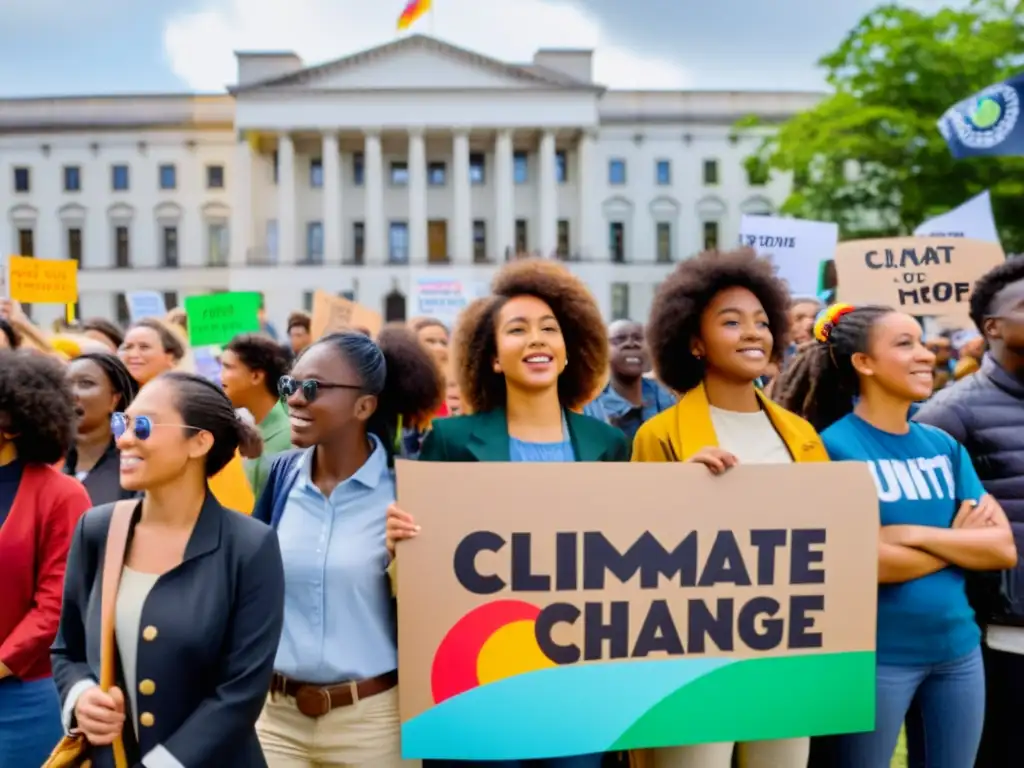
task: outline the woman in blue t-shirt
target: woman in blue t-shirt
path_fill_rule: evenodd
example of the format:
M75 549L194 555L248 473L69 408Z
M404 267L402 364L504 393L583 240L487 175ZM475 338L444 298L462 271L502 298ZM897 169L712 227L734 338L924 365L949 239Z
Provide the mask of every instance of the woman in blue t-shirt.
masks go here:
M866 461L877 485L880 512L876 730L842 736L835 741L836 764L842 768L888 768L908 708L916 695L924 723L924 747L928 768L973 768L984 719L984 682L980 650L980 633L965 593L964 570L1001 570L1015 565L1017 554L1007 518L997 503L986 494L964 448L942 430L908 421L909 407L932 392L934 356L922 343L920 326L912 317L888 308L835 305L822 312L815 325L815 338L821 343L804 348L780 379L776 397L782 406L803 415L818 429L832 460Z

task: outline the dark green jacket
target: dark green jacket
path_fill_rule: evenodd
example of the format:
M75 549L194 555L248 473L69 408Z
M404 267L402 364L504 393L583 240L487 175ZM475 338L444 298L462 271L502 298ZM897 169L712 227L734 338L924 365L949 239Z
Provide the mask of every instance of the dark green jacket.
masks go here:
M435 420L423 444L419 460L441 462L510 462L509 436L505 409L497 409L491 412L445 418ZM622 431L599 420L566 410L566 421L576 460L582 462L604 461L623 462L630 460L630 447Z

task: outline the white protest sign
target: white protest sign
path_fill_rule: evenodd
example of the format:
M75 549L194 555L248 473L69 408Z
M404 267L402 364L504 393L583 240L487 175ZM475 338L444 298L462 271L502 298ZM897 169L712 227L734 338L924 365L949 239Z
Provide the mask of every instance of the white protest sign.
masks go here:
M139 291L128 293L126 297L130 318L133 323L146 318L152 317L163 318L167 313L163 295L155 291Z
M760 255L769 256L778 268L778 275L788 283L791 295L798 297L815 297L818 292L818 283L821 263L832 259L839 239L839 227L834 223L744 214L740 220L740 245L752 248Z
M432 317L451 327L460 313L469 303L488 293L487 282L469 275L439 276L415 275L413 288L415 309L412 316Z
M945 213L928 220L915 229L914 235L920 237L959 237L999 244L1000 241L992 210L990 193L986 190L957 207Z

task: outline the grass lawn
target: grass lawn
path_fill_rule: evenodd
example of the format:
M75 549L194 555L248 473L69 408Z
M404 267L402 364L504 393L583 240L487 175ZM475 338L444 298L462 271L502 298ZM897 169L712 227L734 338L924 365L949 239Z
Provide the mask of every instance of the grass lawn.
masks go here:
M891 768L907 768L907 762L905 738L905 734L901 731L899 741L891 764Z

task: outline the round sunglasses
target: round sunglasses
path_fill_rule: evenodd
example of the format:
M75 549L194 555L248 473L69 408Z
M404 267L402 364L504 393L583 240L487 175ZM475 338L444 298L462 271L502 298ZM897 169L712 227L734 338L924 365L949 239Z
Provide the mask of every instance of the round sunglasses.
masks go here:
M200 431L200 428L181 424L154 423L149 417L142 415L132 417L122 412L116 412L111 415L111 430L115 439L119 439L130 430L138 440L143 441L150 437L154 428L159 427L172 427Z
M279 397L284 400L301 391L304 400L308 403L315 402L321 390L340 389L363 390L362 386L356 385L321 382L315 379L299 380L289 376L284 376L279 379L278 386Z

